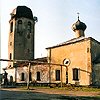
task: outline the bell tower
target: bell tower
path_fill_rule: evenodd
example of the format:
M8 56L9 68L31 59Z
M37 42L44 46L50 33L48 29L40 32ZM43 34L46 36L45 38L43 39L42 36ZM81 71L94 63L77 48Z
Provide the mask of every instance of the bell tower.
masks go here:
M9 58L8 59L12 60L16 59L14 60L30 60L34 59L34 41L35 31L34 33L35 22L37 22L37 17L33 17L33 15L31 9L25 6L18 6L18 7L14 9L10 15L11 15L11 18L9 22L10 26L9 36L8 47L8 56ZM9 62L8 67L13 67L13 63Z

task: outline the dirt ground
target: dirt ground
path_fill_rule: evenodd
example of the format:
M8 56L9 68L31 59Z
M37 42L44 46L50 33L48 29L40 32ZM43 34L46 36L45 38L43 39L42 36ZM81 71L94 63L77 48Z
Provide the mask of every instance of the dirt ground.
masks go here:
M53 89L39 88L33 88L35 89L31 91L38 92L40 92L50 94L60 94L64 95L77 96L100 96L100 91L96 92L91 92L87 91L89 92L80 91L76 91L70 90L72 91L61 89L53 88Z
M21 88L0 88L0 100L100 100L100 91L90 91L92 92L88 91L76 91L70 90L69 92L69 90L54 88L34 88L36 87L32 88L32 90L30 87L30 90L28 90L24 88L25 89Z

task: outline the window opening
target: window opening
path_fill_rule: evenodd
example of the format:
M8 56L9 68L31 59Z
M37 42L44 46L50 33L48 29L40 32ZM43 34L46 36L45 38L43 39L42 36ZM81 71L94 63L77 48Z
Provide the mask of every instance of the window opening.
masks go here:
M13 32L13 22L11 22L10 31L11 32Z
M31 33L31 22L28 22L28 33Z
M18 25L17 32L21 35L22 35L21 31L22 33L22 20L18 20Z
M10 61L12 58L12 54L10 52Z
M32 73L30 71L29 76L29 81L32 81Z
M40 72L37 72L37 81L40 81Z
M24 77L25 77L23 72L21 75L21 81L24 81Z
M12 46L12 42L10 42L10 46Z
M13 76L10 76L10 83L14 82L13 81Z
M66 83L68 83L68 72L66 72Z
M74 68L73 71L73 80L77 80L75 81L79 80L79 74L78 76L79 70L80 69Z
M60 81L60 70L56 70L56 81Z

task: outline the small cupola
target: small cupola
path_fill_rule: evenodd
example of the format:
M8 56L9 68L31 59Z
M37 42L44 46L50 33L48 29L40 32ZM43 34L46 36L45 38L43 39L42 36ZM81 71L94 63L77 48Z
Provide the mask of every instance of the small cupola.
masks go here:
M74 31L77 38L80 37L85 36L84 32L87 27L85 23L81 22L79 19L79 13L77 13L78 15L78 21L73 24L72 27L73 32Z

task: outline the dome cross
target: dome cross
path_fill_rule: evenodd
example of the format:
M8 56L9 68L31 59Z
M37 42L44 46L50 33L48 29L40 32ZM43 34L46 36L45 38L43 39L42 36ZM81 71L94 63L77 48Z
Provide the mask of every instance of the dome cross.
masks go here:
M80 15L79 11L77 14L78 16L78 21L79 19L79 13Z

